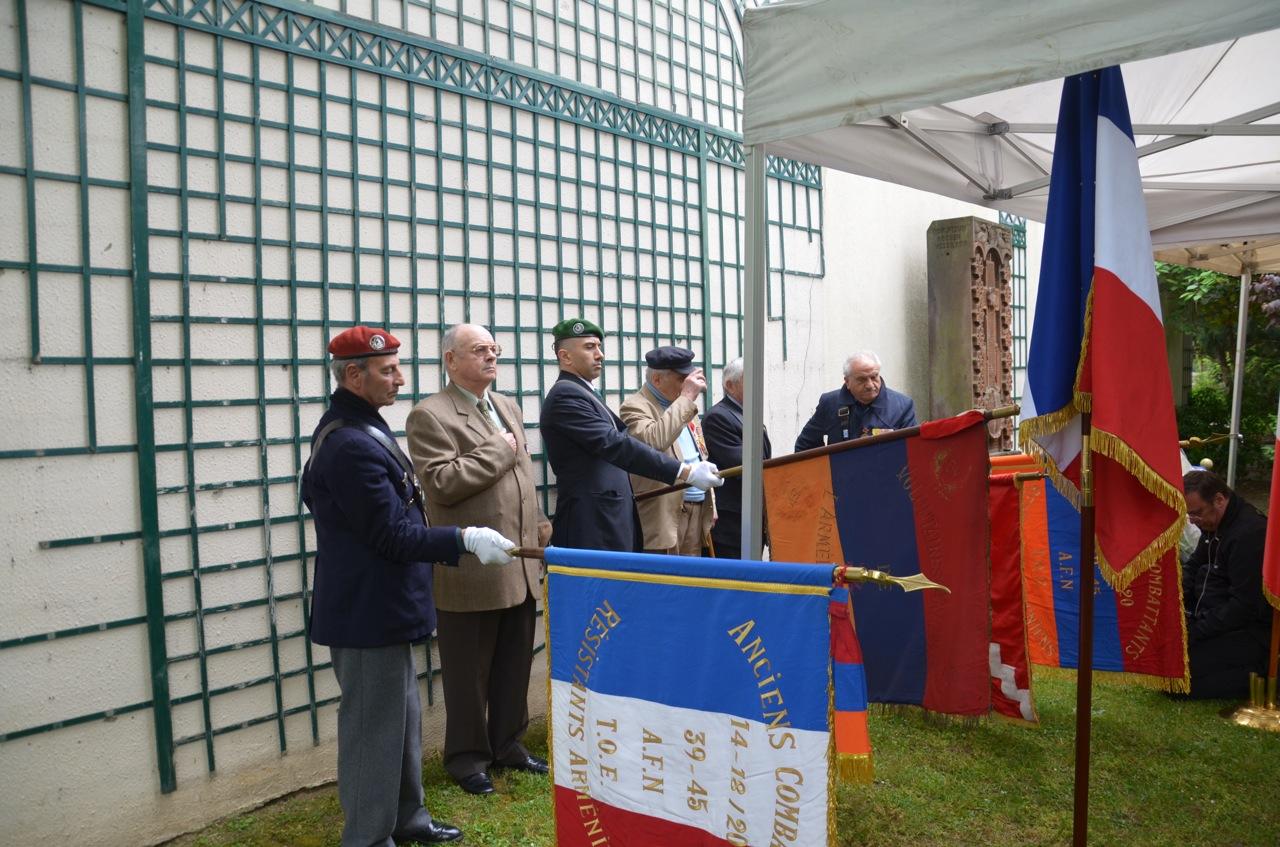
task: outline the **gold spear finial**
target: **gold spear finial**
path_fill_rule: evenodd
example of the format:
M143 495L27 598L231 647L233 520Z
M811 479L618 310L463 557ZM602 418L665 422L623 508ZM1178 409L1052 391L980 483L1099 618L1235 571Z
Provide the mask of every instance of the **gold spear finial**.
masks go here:
M836 567L833 576L836 582L850 583L859 582L870 582L882 585L897 585L905 592L909 592L927 589L939 589L951 594L950 589L927 578L921 573L903 577L898 577L881 571L858 566L844 565Z

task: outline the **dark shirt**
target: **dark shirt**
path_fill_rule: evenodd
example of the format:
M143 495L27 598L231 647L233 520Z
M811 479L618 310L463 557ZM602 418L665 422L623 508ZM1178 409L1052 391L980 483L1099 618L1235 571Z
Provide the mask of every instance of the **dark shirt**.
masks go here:
M1217 528L1213 533L1203 533L1199 542L1183 569L1184 606L1188 619L1188 638L1193 641L1207 639L1235 630L1245 630L1261 642L1269 637L1271 611L1262 591L1262 563L1266 534L1266 518L1238 495L1232 495Z
M456 527L428 528L421 506L414 496L413 481L394 457L358 425L372 425L394 440L392 432L375 408L353 393L340 387L330 398L330 406L317 426L316 433L338 417L358 424L331 430L318 452L314 450L302 477L303 499L315 518L317 552L309 634L316 643L338 647L374 647L415 641L427 637L435 629L432 562L456 565L461 550L459 531Z
M845 385L822 395L813 414L794 443L796 452L870 435L874 429L896 430L916 426L917 422L913 401L909 397L882 384L880 392L872 404L863 404L857 401ZM842 409L848 409L847 417L840 414Z

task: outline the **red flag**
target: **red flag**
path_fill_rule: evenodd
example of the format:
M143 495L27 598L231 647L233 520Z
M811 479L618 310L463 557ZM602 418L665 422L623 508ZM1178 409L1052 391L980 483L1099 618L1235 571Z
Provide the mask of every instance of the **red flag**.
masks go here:
M991 536L991 627L990 656L992 709L1005 717L1038 724L1032 694L1025 622L1020 526L1020 488L1013 473L991 474L989 481Z
M1268 521L1267 536L1263 561L1263 592L1273 607L1280 610L1280 516ZM1273 475L1270 492L1270 504L1280 503L1280 414L1278 414L1275 437L1276 453L1273 463Z

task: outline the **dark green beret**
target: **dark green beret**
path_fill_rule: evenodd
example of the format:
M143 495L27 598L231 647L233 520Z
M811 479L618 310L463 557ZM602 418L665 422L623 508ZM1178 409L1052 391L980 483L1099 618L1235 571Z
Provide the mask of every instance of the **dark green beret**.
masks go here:
M595 323L583 318L568 318L553 326L552 331L555 341L562 341L566 339L579 337L594 336L603 341L603 332Z

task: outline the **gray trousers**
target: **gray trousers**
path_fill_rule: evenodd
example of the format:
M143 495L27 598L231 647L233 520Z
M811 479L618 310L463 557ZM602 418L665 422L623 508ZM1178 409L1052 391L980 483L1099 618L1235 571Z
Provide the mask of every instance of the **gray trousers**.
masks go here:
M394 847L396 837L407 841L413 832L431 824L431 817L423 805L420 697L411 647L408 643L374 648L330 648L332 663L342 695L338 715L338 795L345 819L341 847Z

